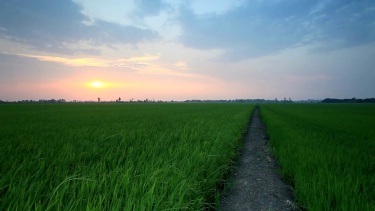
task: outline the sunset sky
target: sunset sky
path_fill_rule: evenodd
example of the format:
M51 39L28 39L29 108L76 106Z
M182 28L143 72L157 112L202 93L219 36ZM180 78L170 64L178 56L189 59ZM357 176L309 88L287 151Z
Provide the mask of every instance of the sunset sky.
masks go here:
M44 99L95 100L99 97L103 100L115 100L120 97L124 100L150 99L163 100L259 98L271 99L289 97L293 100L335 98L366 98L375 97L375 0L319 0L315 1L293 0L159 0L1 0L0 5L0 100L9 101L27 99L35 100Z

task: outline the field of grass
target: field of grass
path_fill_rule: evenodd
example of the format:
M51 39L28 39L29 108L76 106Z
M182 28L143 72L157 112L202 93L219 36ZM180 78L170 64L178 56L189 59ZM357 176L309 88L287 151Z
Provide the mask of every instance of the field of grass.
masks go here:
M218 196L218 190L235 158L254 106L253 104L184 104L108 104L0 105L0 210L181 210L185 209L198 210L213 206Z
M308 210L375 210L375 105L343 104L266 104L261 106L261 114L267 127L267 131L270 137L271 146L282 169L283 176L294 188L294 194L300 205Z

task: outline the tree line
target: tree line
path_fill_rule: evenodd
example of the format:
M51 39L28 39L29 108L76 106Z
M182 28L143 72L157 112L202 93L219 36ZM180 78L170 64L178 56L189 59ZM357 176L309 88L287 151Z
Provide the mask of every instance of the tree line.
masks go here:
M357 98L345 99L337 99L331 98L327 98L320 102L325 103L375 103L375 98L358 99Z

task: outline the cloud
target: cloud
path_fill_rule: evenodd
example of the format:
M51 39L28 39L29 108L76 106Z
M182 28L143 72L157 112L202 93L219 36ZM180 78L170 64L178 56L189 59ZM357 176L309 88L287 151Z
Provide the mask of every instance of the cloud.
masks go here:
M136 70L139 74L158 75L173 76L189 78L210 78L200 74L193 73L189 73L185 71L178 71L181 70L187 70L187 64L181 61L171 64L160 62L158 63L152 62L160 59L160 57L155 55L147 55L135 57L123 58L113 60L109 60L97 58L72 58L53 56L38 55L15 53L10 53L2 52L0 54L21 57L30 58L46 62L52 62L61 64L65 66L76 67L101 67L105 68L110 67L124 67Z
M139 15L143 15L152 16L157 15L167 6L163 1L159 0L155 0L151 1L147 0L137 0L136 3L138 7L138 13Z
M313 18L306 23L315 30L314 31L316 41L325 45L317 49L319 51L330 50L342 48L353 47L373 42L375 41L375 11L368 9L375 6L375 3L371 1L349 1L345 4L340 4L336 1L331 2L327 2L323 8L315 13Z
M125 26L130 26L142 29L150 29L144 19L148 17L158 16L164 9L166 9L167 4L160 0L147 1L145 0L113 0L101 1L79 0L72 0L76 3L81 6L80 12L88 19L86 22L88 24L92 24L98 22L106 22L120 25Z
M130 15L137 7L136 3L133 1L125 1L113 0L101 1L79 0L73 0L76 4L80 6L79 10L77 12L86 18L86 24L93 24L98 20L106 22L129 26L132 22Z
M230 0L232 1L224 0L204 0L206 1L198 0L193 0L191 1L190 2L190 7L194 14L199 15L221 15L226 13L239 7L245 3L245 1L243 0Z
M314 44L319 47L314 50L318 52L358 46L375 41L375 2L371 1L337 0L302 1L296 0L290 0L246 1L242 0L230 1L221 0L215 1L205 1L195 0L187 2L172 0L157 0L153 1L139 0L129 0L125 1L117 0L99 1L81 0L65 1L53 0L47 1L36 0L32 1L0 1L0 37L19 42L41 51L68 54L78 54L97 55L101 53L99 46L114 46L118 44L129 44L134 46L143 42L153 42L162 40L179 42L189 47L204 50L213 49L224 50L221 61L230 61L258 57L276 53L292 47ZM80 46L72 48L72 44L83 42L90 43L84 47Z
M145 65L138 69L138 72L142 74L149 75L155 75L172 77L197 79L202 80L216 80L212 77L205 75L201 74L182 71L180 70L187 70L187 66L186 63L182 62L178 62L174 64L155 64L149 63Z
M20 57L32 58L41 61L53 62L62 64L67 66L82 67L125 67L131 65L131 63L144 62L152 60L158 60L160 56L146 55L142 57L135 57L125 58L114 60L108 60L96 58L71 58L51 56L34 55L28 54L24 54L16 53L18 54L10 53L3 53L5 52L1 53L7 55L12 55Z
M179 61L174 64L174 65L180 69L187 69L187 64L185 62Z
M197 15L191 9L187 8L182 9L179 19L182 29L182 35L179 40L186 46L201 49L222 49L226 50L220 60L238 60L262 56L281 51L285 49L303 45L320 44L319 50L324 50L324 51L357 46L375 41L375 11L368 8L375 7L375 3L371 1L341 1L337 0L331 1L303 1L293 0L285 1L272 0L268 1L253 1L235 8L221 15Z
M84 23L90 20L80 12L82 8L78 5L70 1L49 0L51 1L35 0L33 1L0 1L0 36L9 39L29 45L38 50L68 54L77 53L85 53L98 54L99 52L95 48L77 49L70 49L67 45L85 40L93 43L93 45L115 43L124 43L135 44L149 40L153 40L158 38L157 34L151 30L138 28L133 26L124 26L117 24L104 21L98 21L90 25Z
M85 22L90 25L100 22L105 22L119 25L127 27L133 27L145 30L149 30L155 32L162 38L169 40L176 37L179 32L179 27L175 24L174 19L178 13L181 2L179 3L171 1L155 0L151 1L145 0L125 0L127 1L119 0L99 1L81 0L73 0L83 8L79 11L89 20ZM112 11L109 14L108 11Z

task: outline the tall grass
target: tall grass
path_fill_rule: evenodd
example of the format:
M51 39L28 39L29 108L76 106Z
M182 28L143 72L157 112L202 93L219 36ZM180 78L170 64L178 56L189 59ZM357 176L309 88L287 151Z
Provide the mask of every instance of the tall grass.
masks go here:
M0 210L198 210L213 206L220 185L226 177L235 157L254 105L248 104L86 104L71 105L0 105Z
M261 105L261 114L265 122L273 150L282 168L282 173L285 179L293 185L295 196L301 206L311 210L375 210L375 105L344 105L340 104L332 105L318 104L310 105L304 104L270 105Z

